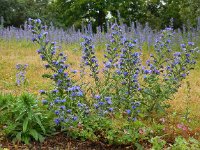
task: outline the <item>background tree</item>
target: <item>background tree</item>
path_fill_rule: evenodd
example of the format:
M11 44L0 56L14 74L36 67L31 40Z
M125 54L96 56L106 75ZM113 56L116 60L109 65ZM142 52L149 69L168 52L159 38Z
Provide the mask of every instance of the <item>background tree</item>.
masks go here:
M173 26L175 29L180 27L182 26L182 22L180 14L180 2L183 0L167 0L163 1L166 3L163 7L163 9L161 13L162 23L162 28L166 27L165 26L170 24L170 21L173 17Z
M55 2L55 6L57 13L58 11L58 21L61 22L62 25L68 27L72 25L73 23L76 27L80 27L83 21L87 23L90 22L93 22L94 26L102 26L105 24L106 20L105 18L107 14L107 11L108 1L104 0L73 0L69 1L63 0L58 0Z
M180 15L181 19L184 24L187 24L188 20L190 24L194 26L195 25L197 24L197 19L200 15L200 0L181 0L179 5L180 7Z
M132 21L137 21L143 24L149 21L149 25L153 28L158 29L166 28L165 27L170 25L170 19L173 18L173 23L175 28L180 28L183 24L187 24L187 22L194 26L197 24L197 19L200 14L200 0L0 0L0 16L3 16L5 21L4 26L10 26L12 25L18 27L24 23L28 18L39 18L47 24L53 23L55 26L65 28L73 26L77 28L81 27L82 23L87 24L91 22L94 30L98 26L102 27L106 25L106 21L110 20L114 20L118 19L118 14L120 13L121 19L124 23L128 24ZM107 14L110 14L112 18L108 19Z
M11 26L20 27L20 25L23 25L25 21L29 18L40 18L43 20L48 20L48 11L49 1L47 0L8 0L0 0L0 16L3 16L5 23L4 21L4 26Z
M130 21L138 21L142 23L145 23L146 13L145 9L146 9L145 5L145 1L143 0L125 0L127 1L122 1L118 6L117 10L119 10L120 14L120 15L123 19L126 24L130 23Z

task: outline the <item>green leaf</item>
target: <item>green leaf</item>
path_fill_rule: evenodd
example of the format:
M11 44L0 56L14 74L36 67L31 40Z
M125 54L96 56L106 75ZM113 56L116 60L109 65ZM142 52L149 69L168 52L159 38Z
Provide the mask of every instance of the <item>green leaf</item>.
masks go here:
M135 145L137 148L137 150L144 150L143 146L139 143L135 143Z
M38 134L39 141L42 142L43 142L45 138L40 134Z
M39 134L35 129L31 129L29 130L30 136L31 134L33 138L37 141L39 138Z
M45 78L51 78L52 76L48 74L43 74L42 77Z
M19 116L16 120L16 121L21 120L19 119L23 118L24 114L24 111L22 114L21 112Z
M35 115L35 120L36 118L37 123L40 127L42 129L43 133L46 133L45 129L37 115Z
M28 118L26 118L23 123L23 132L26 132L27 131L28 121L29 121Z
M19 141L21 141L21 132L18 132L16 136L16 139Z
M24 135L22 138L22 141L26 143L24 144L29 144L30 140L30 137L28 135Z

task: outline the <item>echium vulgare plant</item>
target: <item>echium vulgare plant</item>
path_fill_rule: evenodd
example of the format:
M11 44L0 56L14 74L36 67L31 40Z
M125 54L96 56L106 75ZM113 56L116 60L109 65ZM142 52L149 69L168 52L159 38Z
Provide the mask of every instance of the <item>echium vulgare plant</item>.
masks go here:
M103 116L109 113L113 113L114 108L112 106L112 97L109 96L102 92L104 86L101 84L100 80L98 76L99 72L99 66L95 53L94 49L94 45L92 44L92 40L91 36L84 36L83 39L85 40L81 44L83 48L82 57L83 64L86 68L88 66L90 70L90 76L94 79L96 88L92 89L92 98L94 101L94 107L96 112L101 116ZM103 86L103 87L101 87L99 86Z
M189 73L189 69L190 70L194 67L195 63L195 56L197 53L197 48L194 48L194 43L188 42L188 44L187 45L183 44L182 43L180 52L175 52L170 49L171 36L172 37L173 36L172 29L168 28L161 33L161 37L156 41L155 50L155 54L150 54L150 59L146 61L146 66L143 66L142 70L143 76L142 88L141 93L143 98L142 103L146 108L147 112L157 111L164 111L165 107L169 106L164 103L163 102L171 97L177 90L180 85L180 81L186 77Z
M121 28L117 24L113 24L111 28L111 33L109 38L109 42L110 43L106 44L106 50L104 55L105 59L104 63L103 74L104 78L99 85L101 85L101 86L98 91L99 92L92 96L95 101L94 106L96 110L101 116L105 115L109 113L114 113L115 108L114 107L115 104L112 102L114 102L116 97L116 92L114 91L118 88L117 87L115 83L117 82L114 77L113 79L113 74L115 70L116 66L116 64L118 61L119 56L120 48L121 43L119 42L121 38L122 34Z
M89 109L86 104L83 103L84 97L85 99L84 93L80 86L74 81L70 77L69 65L66 64L67 57L63 54L65 53L59 51L58 47L55 42L50 42L47 37L48 33L44 29L44 27L39 19L34 20L29 18L29 27L34 35L33 41L34 41L40 45L40 47L37 51L43 61L46 62L45 68L50 70L53 73L45 74L44 73L43 77L47 77L54 81L54 89L50 91L40 90L41 95L43 95L43 99L42 102L48 106L49 110L53 111L55 116L54 122L63 128L73 125L79 122L83 117L89 113ZM74 73L76 71L71 71Z
M16 67L17 72L16 75L16 85L18 86L23 85L27 82L26 75L26 70L28 66L28 64L22 65L24 64L17 64Z
M137 114L138 116L138 107L140 106L140 102L138 102L138 96L137 92L140 90L140 86L138 82L138 75L141 69L140 52L134 51L135 45L135 41L127 40L122 34L121 28L117 24L113 24L111 28L110 42L106 45L107 47L104 57L105 57L103 72L104 79L103 79L101 84L102 86L99 95L95 95L96 102L94 105L95 107L101 115L109 113L124 112L129 115L129 119L135 120Z
M120 87L118 90L118 94L117 105L119 105L121 109L127 111L125 112L129 115L129 119L131 119L135 120L137 115L141 111L139 110L140 102L140 92L141 90L139 81L141 70L141 57L140 59L141 54L142 53L137 51L136 44L135 40L129 40L124 37L123 36L121 40L122 44L120 55L120 57L117 65L117 69L114 76L118 79L118 82L120 82Z
M47 37L48 33L44 29L39 19L34 20L30 20L31 28L35 38L33 40L37 42L40 46L39 53L43 61L48 62L45 66L46 68L51 70L52 74L43 75L54 81L55 88L51 91L40 90L41 94L44 95L43 103L47 104L48 108L54 112L55 116L55 123L58 125L70 126L82 121L83 118L88 115L91 110L85 103L88 96L90 94L94 108L94 113L97 113L101 116L108 114L114 115L118 113L122 113L127 115L129 120L135 121L139 114L144 113L148 115L151 112L157 112L165 110L167 104L163 101L170 99L172 95L176 92L180 85L182 80L188 75L190 70L195 66L195 57L197 52L194 43L190 42L180 45L180 50L176 52L172 50L171 42L173 39L173 31L170 27L163 31L158 39L157 39L154 50L144 65L144 62L141 51L137 46L136 40L130 40L123 36L120 28L116 23L112 26L110 39L105 52L104 65L103 72L99 72L100 68L95 54L93 42L91 36L85 36L84 40L81 44L83 48L83 57L82 55L83 67L89 67L90 76L94 79L96 88L93 88L93 84L91 84L92 92L86 94L76 81L71 79L71 74L69 70L70 65L66 65L67 58L63 53L59 51L58 47L55 42L49 42ZM104 78L100 79L102 73Z
M92 40L91 36L84 36L84 38L83 36L84 42L81 43L81 44L83 48L82 53L82 59L84 66L88 66L90 70L90 75L95 81L95 83L98 89L99 78L98 76L99 72L98 67L99 67L97 58L96 58L94 49L94 45L92 44Z
M109 42L110 43L106 44L106 49L104 53L105 60L104 63L104 68L103 70L105 79L104 84L104 93L112 93L114 88L117 91L118 86L116 86L117 84L117 80L114 76L114 74L116 70L117 64L119 60L119 55L122 44L121 45L121 40L123 36L122 35L122 30L120 26L118 24L114 23L111 27L111 32L109 38Z

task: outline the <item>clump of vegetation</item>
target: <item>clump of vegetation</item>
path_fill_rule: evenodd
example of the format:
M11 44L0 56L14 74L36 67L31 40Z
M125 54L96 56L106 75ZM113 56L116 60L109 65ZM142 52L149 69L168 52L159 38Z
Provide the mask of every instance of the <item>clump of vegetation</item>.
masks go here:
M22 65L24 64L17 64L16 67L17 72L16 77L16 85L19 86L25 85L28 81L27 82L26 75L26 70L28 66L28 64Z
M137 39L133 39L129 38L124 35L120 26L114 23L111 28L110 38L104 53L104 60L102 64L98 59L92 38L89 34L83 37L82 48L82 53L81 70L74 70L67 61L67 57L60 49L56 42L49 41L48 37L48 33L39 18L35 20L29 19L30 25L29 27L34 35L33 41L39 44L40 48L37 51L43 61L46 62L45 67L49 73L43 75L43 77L48 78L53 81L53 89L47 90L40 90L40 98L44 106L39 106L38 102L30 95L25 94L16 99L10 96L13 101L7 101L0 111L10 114L2 117L1 122L5 125L4 131L7 136L11 137L15 140L29 143L31 139L42 141L48 130L51 133L58 132L62 132L73 138L84 140L101 141L111 144L129 144L139 148L143 147L147 143L155 149L161 149L165 147L171 147L167 143L168 134L165 137L166 128L165 124L167 116L166 108L171 107L166 101L175 93L181 85L182 81L188 75L190 70L194 68L198 51L194 43L189 41L180 45L177 51L173 50L173 43L174 33L172 28L167 28L161 32L156 41L154 49L149 55L144 57L145 52L141 50ZM189 133L188 127L182 124L178 124L176 129L187 130ZM16 124L10 127L8 126L10 118L14 118ZM194 147L198 147L198 143L193 138ZM176 142L172 147L180 146L182 144ZM87 76L91 78L90 81L84 80ZM14 114L20 114L17 118ZM55 131L49 129L51 126ZM183 147L188 146L186 143Z
M13 96L9 94L1 94L0 97L0 122L1 126L0 127L2 132L7 136L15 141L20 141L24 142L28 144L33 140L42 142L44 139L46 135L47 135L53 131L51 128L52 124L50 121L51 115L46 110L42 108L36 99L36 97L30 94L26 93L25 93L20 96Z

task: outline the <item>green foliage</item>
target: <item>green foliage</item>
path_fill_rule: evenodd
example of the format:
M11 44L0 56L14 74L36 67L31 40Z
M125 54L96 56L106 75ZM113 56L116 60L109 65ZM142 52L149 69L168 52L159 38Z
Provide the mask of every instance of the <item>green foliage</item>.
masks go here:
M97 141L101 141L107 143L116 145L137 143L136 146L139 138L140 142L141 141L146 139L145 135L148 135L150 130L148 130L146 126L141 122L137 121L133 123L127 122L128 121L121 118L117 118L121 121L125 121L124 122L123 124L117 121L113 121L113 118L108 117L110 116L105 117L101 117L97 115L92 115L87 118L85 118L83 122L77 125L77 126L70 127L67 133L72 137L76 139L86 140ZM140 131L144 130L144 133Z
M152 150L159 150L163 149L165 144L166 144L166 141L162 140L160 137L156 136L156 137L150 139L150 143L152 144Z
M5 20L5 26L9 26L13 25L18 27L24 23L28 18L40 18L48 24L51 22L58 27L70 27L73 25L76 27L81 28L82 23L89 24L87 23L92 22L94 31L98 25L99 26L106 27L106 21L114 20L115 19L119 19L119 11L120 16L124 23L130 24L130 21L138 21L144 24L149 21L150 26L157 29L164 28L170 25L170 19L173 18L174 28L178 28L182 27L182 24L187 24L188 20L192 25L197 25L197 19L200 15L200 10L198 6L200 5L199 0L162 0L151 0L147 1L141 0L125 0L111 0L107 1L103 0L68 0L70 1L62 0L34 0L0 0L1 5L0 16L3 16ZM106 15L111 14L111 19Z
M188 24L188 23L193 26L197 24L197 19L200 15L200 1L198 0L189 0L191 1L185 0L181 0L179 4L180 8L181 8L180 10L180 14L181 18L184 23L184 24Z
M186 150L190 149L191 150L195 150L200 149L200 142L197 140L193 138L189 138L189 140L184 139L184 138L179 136L179 138L178 136L175 140L175 143L171 146L171 150Z
M0 124L3 125L2 129L5 134L9 137L15 141L21 141L26 143L27 145L33 139L41 142L44 140L44 136L48 134L48 133L53 130L50 129L51 125L49 121L51 117L47 112L43 110L41 106L40 107L34 96L27 93L25 93L18 97L15 97L11 95L0 95Z
M48 3L49 5L49 0L34 0L36 1L30 0L0 0L1 7L0 12L0 16L3 16L4 20L4 25L7 26L11 26L20 27L29 17L36 18L40 17L41 19L45 19L48 23L47 16L51 13L47 10L50 9Z

